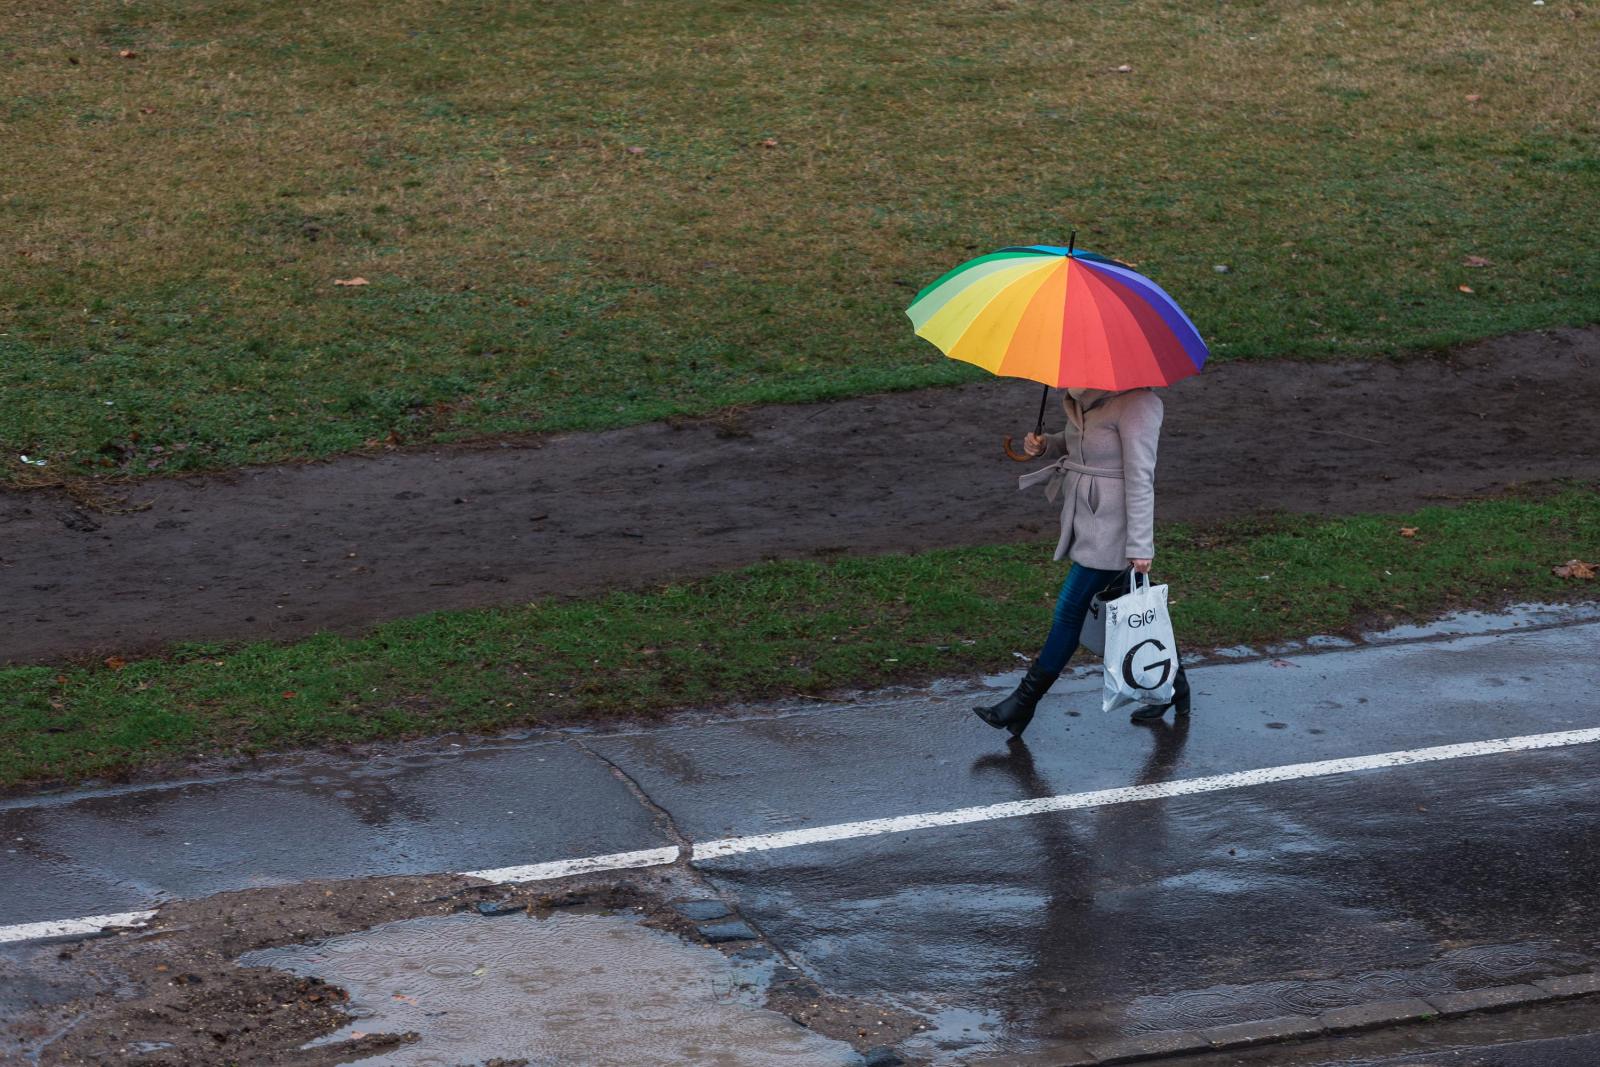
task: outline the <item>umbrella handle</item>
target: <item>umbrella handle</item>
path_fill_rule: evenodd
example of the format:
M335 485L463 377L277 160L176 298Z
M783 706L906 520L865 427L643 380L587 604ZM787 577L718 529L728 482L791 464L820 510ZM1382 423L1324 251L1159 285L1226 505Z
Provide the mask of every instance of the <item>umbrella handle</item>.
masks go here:
M1037 458L1015 450L1013 447L1013 437L1007 434L1003 439L1003 449L1007 457L1014 461L1021 462L1027 462Z

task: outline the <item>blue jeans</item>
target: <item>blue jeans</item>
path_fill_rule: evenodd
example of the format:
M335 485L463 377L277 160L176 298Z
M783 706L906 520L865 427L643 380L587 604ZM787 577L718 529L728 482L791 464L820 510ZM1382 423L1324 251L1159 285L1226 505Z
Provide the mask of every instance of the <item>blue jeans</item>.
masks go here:
M1043 648L1034 664L1052 675L1060 674L1078 647L1081 630L1091 601L1095 595L1109 586L1122 574L1122 570L1101 570L1073 563L1063 583L1055 609L1052 626Z

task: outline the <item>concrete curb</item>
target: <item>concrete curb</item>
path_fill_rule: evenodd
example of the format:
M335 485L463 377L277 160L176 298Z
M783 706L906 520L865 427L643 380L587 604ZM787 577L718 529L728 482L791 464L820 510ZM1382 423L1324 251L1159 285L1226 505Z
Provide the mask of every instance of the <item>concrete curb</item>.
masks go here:
M1087 1044L1069 1044L1026 1062L1044 1067L1087 1067L1144 1062L1316 1038L1437 1019L1451 1018L1600 995L1600 970L1464 991L1362 1003L1329 1010L1315 1016L1286 1016L1188 1030L1164 1031ZM1003 1058L988 1062L998 1067L1006 1062Z

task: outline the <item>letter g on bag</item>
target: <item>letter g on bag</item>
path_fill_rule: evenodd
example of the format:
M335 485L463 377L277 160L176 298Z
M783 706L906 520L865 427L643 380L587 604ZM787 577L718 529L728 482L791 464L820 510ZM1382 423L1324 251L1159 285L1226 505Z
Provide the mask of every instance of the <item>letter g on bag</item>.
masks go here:
M1134 661L1137 654L1147 645L1154 645L1157 651L1166 652L1168 647L1155 638L1149 638L1133 646L1127 653L1122 662L1122 678L1129 687L1144 690L1155 690L1165 685L1173 667L1173 662L1170 656L1154 662L1148 662L1135 668ZM1135 672L1142 674L1159 667L1161 674L1152 684L1145 685L1137 679Z

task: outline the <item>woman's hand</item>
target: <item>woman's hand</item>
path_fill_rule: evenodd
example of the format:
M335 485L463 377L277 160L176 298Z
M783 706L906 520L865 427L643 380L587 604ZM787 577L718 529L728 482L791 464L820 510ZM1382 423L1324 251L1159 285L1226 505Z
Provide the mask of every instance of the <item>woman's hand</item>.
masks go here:
M1152 559L1131 559L1130 557L1129 562L1134 571L1140 574L1148 574L1152 564Z
M1043 436L1034 433L1030 433L1025 436L1023 444L1024 452L1031 457L1038 457L1046 451L1046 443Z

